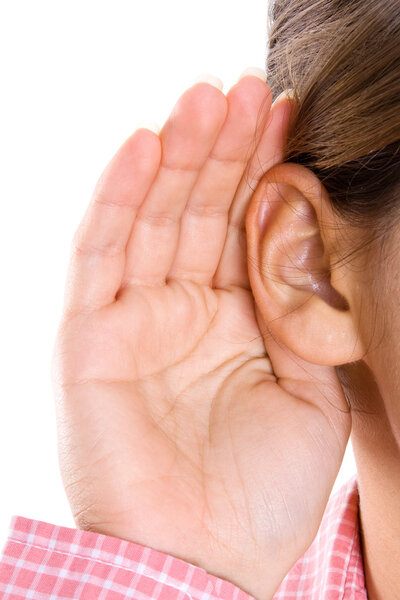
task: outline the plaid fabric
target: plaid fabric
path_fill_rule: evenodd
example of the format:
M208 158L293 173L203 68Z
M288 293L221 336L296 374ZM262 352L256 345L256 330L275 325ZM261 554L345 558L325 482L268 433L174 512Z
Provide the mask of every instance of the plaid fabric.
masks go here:
M119 600L133 598L140 600L156 599L165 600L253 600L250 596L231 583L209 574L205 570L159 551L109 536L55 525L18 516L12 516L9 534L0 563L0 596L2 600L18 600L32 598L36 600ZM318 535L306 553L296 564L283 581L273 600L305 599L310 600L367 600L358 532L358 494L355 476L329 500Z
M273 600L291 600L295 599L310 600L368 600L365 582L363 561L360 542L359 509L359 498L356 474L331 497L324 514L317 536L312 544L303 556L294 566L287 575L274 596Z
M109 536L51 524L18 516L13 516L7 541L0 564L0 600L18 600L30 598L37 600L121 600L131 598L142 600L156 599L163 600L254 600L250 596L231 583L209 574L204 570L172 556L138 544Z

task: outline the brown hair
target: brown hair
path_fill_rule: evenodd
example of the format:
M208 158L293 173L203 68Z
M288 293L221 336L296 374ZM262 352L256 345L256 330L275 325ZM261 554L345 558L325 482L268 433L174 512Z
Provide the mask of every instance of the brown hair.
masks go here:
M301 164L311 169L319 178L329 193L334 211L352 225L361 228L365 234L362 246L351 249L349 256L376 240L382 250L391 228L398 225L400 214L400 0L269 0L268 31L269 45L266 64L267 80L274 98L285 89L293 88L298 105L298 112L285 149L285 160ZM366 412L359 402L351 364L335 367L351 410ZM379 315L385 322L384 333L388 330L385 311L378 310L379 289L386 269L381 269L374 284L375 320Z
M292 88L299 105L297 119L286 148L285 160L301 164L312 169L326 187L337 214L348 218L351 223L362 228L378 231L393 224L393 216L400 213L400 0L270 0L268 22L267 80L274 98L286 88Z

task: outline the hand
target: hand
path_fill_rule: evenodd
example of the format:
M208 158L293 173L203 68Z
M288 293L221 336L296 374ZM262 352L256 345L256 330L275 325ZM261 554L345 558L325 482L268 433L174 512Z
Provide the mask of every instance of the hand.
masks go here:
M271 598L283 577L314 539L343 456L351 427L347 408L333 369L312 366L311 376L300 368L291 384L281 386L272 371L261 332L248 278L244 219L250 197L264 171L283 159L282 130L287 130L290 101L278 102L270 112L271 98L269 87L256 77L245 77L226 94L204 82L185 91L159 134L140 128L125 142L103 174L73 240L64 310L53 353L53 382L56 400L60 466L65 489L78 527L140 543L181 558L235 584L258 599ZM270 358L289 367L287 356L270 342ZM315 387L313 376L326 383L324 390Z

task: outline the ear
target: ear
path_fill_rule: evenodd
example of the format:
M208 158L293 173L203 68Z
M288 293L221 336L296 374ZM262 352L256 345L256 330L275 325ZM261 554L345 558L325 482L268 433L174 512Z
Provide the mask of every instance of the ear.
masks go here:
M275 336L297 356L310 363L329 366L336 366L360 360L365 353L359 330L358 303L352 300L352 277L350 267L340 264L332 268L340 256L339 251L342 240L338 234L344 226L333 212L326 189L312 171L296 164L284 163L272 167L261 180L249 205L246 221L249 278L258 310L270 333Z

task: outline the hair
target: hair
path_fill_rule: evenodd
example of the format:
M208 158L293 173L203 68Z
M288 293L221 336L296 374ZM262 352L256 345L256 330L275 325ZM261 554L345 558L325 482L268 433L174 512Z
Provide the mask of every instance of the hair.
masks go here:
M268 19L267 80L274 97L289 88L293 89L298 105L297 119L289 137L285 152L285 160L306 166L316 174L327 189L334 211L354 225L381 234L386 232L400 212L400 0L270 0Z
M362 244L351 250L350 255L376 240L381 242L381 250L391 231L397 236L396 226L400 217L400 0L269 0L268 23L268 42L266 66L267 80L274 98L291 87L298 105L295 120L289 131L284 160L300 164L312 170L324 185L329 195L333 210L341 220L363 230ZM351 411L366 412L359 403L350 364L335 367ZM376 317L386 314L378 309L379 290L374 289ZM383 269L373 287L379 288Z

